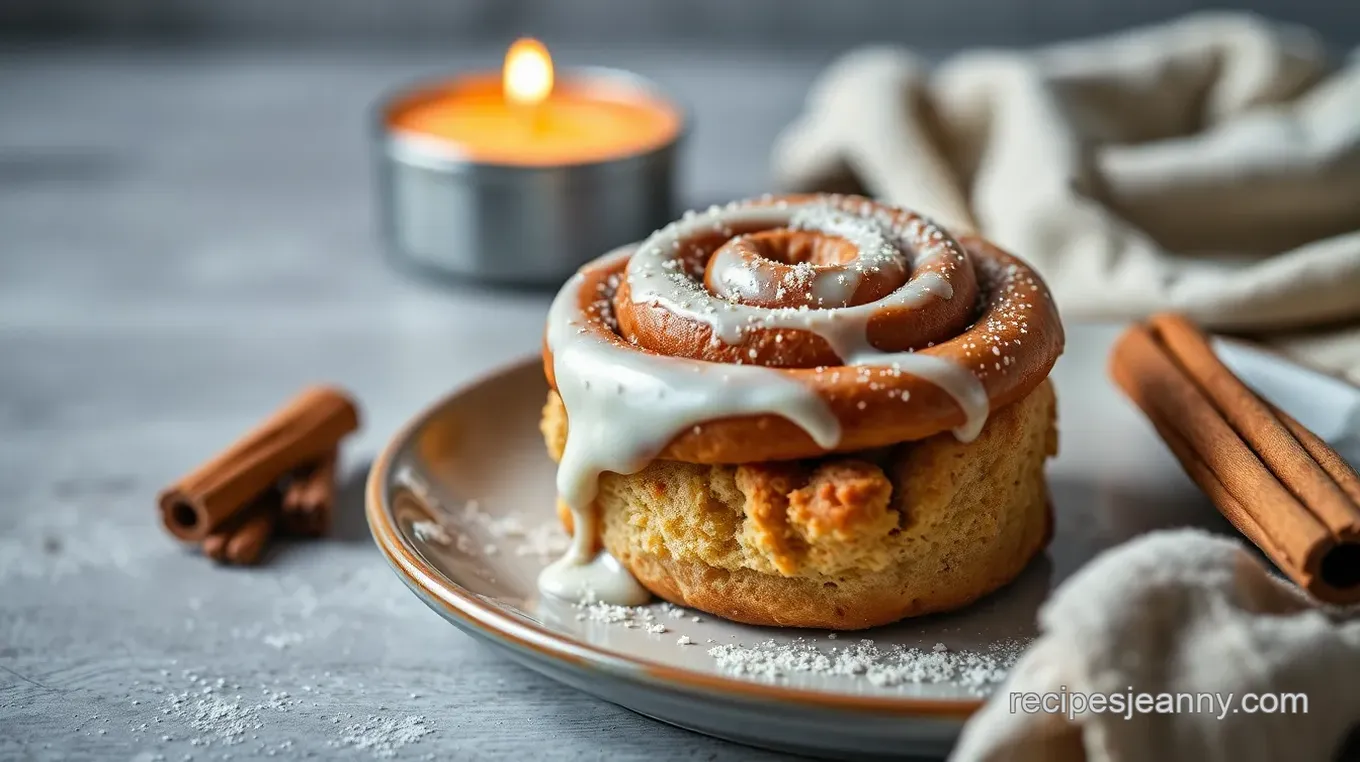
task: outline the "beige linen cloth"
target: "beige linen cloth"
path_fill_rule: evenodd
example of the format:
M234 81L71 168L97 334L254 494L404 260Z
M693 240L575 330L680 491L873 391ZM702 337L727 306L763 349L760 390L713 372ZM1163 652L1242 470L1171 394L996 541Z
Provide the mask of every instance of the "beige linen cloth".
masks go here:
M1192 529L1149 534L1100 556L1063 584L1040 612L1041 635L986 706L970 720L950 762L1328 762L1335 758L1352 724L1360 719L1360 620L1309 602L1292 586L1266 571L1256 555L1237 542ZM1116 694L1218 692L1213 709L1204 713L1089 713L1077 715L1011 713L1010 692L1061 692ZM1307 713L1233 711L1257 706L1255 699L1244 702L1245 693L1306 693ZM1221 708L1233 693L1231 707Z
M805 113L776 144L775 177L790 189L860 189L871 195L931 214L944 223L978 226L983 234L1038 266L1068 318L1129 318L1164 309L1182 310L1211 328L1257 335L1300 359L1360 383L1360 55L1337 67L1312 33L1243 15L1214 13L1112 37L1022 52L970 52L951 57L933 71L905 50L871 49L849 54L821 77L808 98Z

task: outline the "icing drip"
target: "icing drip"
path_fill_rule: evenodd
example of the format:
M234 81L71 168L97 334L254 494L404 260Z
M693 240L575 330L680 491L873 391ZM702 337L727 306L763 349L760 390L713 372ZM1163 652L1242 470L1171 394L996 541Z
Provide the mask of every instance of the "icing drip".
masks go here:
M642 605L650 600L651 594L608 552L593 553L593 544L598 528L592 511L572 511L576 521L573 541L567 553L543 569L537 583L541 592L575 602L602 602L614 605L631 606ZM591 518L588 523L580 523L583 515Z
M771 412L782 415L803 428L822 447L833 448L840 438L840 422L820 398L807 387L767 367L725 365L657 355L620 346L580 329L588 318L580 308L577 293L582 276L578 275L558 294L549 312L547 341L552 352L557 389L568 412L568 438L557 472L558 495L572 512L575 529L572 546L567 555L545 569L538 583L542 591L573 600L589 597L623 605L649 596L613 559L591 558L591 549L598 534L598 517L593 505L600 473L634 473L646 466L677 433L706 420ZM623 249L598 262L607 265L632 252Z

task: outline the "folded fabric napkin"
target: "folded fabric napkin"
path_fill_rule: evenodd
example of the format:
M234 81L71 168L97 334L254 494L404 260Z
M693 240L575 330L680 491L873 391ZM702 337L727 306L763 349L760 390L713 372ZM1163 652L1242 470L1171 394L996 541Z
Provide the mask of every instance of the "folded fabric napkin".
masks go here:
M777 143L774 159L776 178L791 189L857 189L956 225L972 227L1038 266L1068 317L1131 318L1162 310L1181 310L1211 328L1259 335L1293 356L1360 383L1360 54L1339 68L1329 64L1325 49L1309 31L1237 14L1211 14L1107 38L1021 52L971 52L952 57L933 70L904 50L874 49L853 53L831 67L811 91L805 113Z
M1335 758L1360 710L1360 618L1319 606L1264 569L1257 555L1237 542L1193 530L1152 533L1101 555L1064 583L1040 612L1041 636L1020 660L996 695L968 724L950 762L1276 762L1328 762ZM1122 703L1116 711L1060 713L1023 712L1023 694L1091 697L1097 694ZM1148 694L1145 712L1126 710L1139 693ZM1156 712L1173 706L1161 694L1180 699L1180 713ZM1288 698L1284 694L1304 694L1306 707ZM1274 707L1274 713L1249 710Z

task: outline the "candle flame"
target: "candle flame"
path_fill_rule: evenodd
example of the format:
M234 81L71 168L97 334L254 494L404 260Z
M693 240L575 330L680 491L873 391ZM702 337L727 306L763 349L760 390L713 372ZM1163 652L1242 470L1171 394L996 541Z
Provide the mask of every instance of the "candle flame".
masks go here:
M538 40L530 38L521 38L512 44L506 54L503 70L503 87L505 95L511 102L526 106L533 106L543 101L552 90L554 81L553 65L546 46Z

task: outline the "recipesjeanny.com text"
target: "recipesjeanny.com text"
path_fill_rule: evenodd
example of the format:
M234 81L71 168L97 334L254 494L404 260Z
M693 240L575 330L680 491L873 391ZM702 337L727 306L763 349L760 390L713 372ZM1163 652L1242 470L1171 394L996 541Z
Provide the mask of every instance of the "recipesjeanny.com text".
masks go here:
M1293 693L1145 692L1135 691L1131 688L1123 692L1088 692L1070 691L1062 686L1058 691L1040 692L1011 692L1008 696L1010 712L1030 714L1043 713L1064 715L1072 720L1085 713L1112 714L1128 719L1141 714L1209 714L1221 720L1233 714L1308 714L1308 696L1303 693Z

